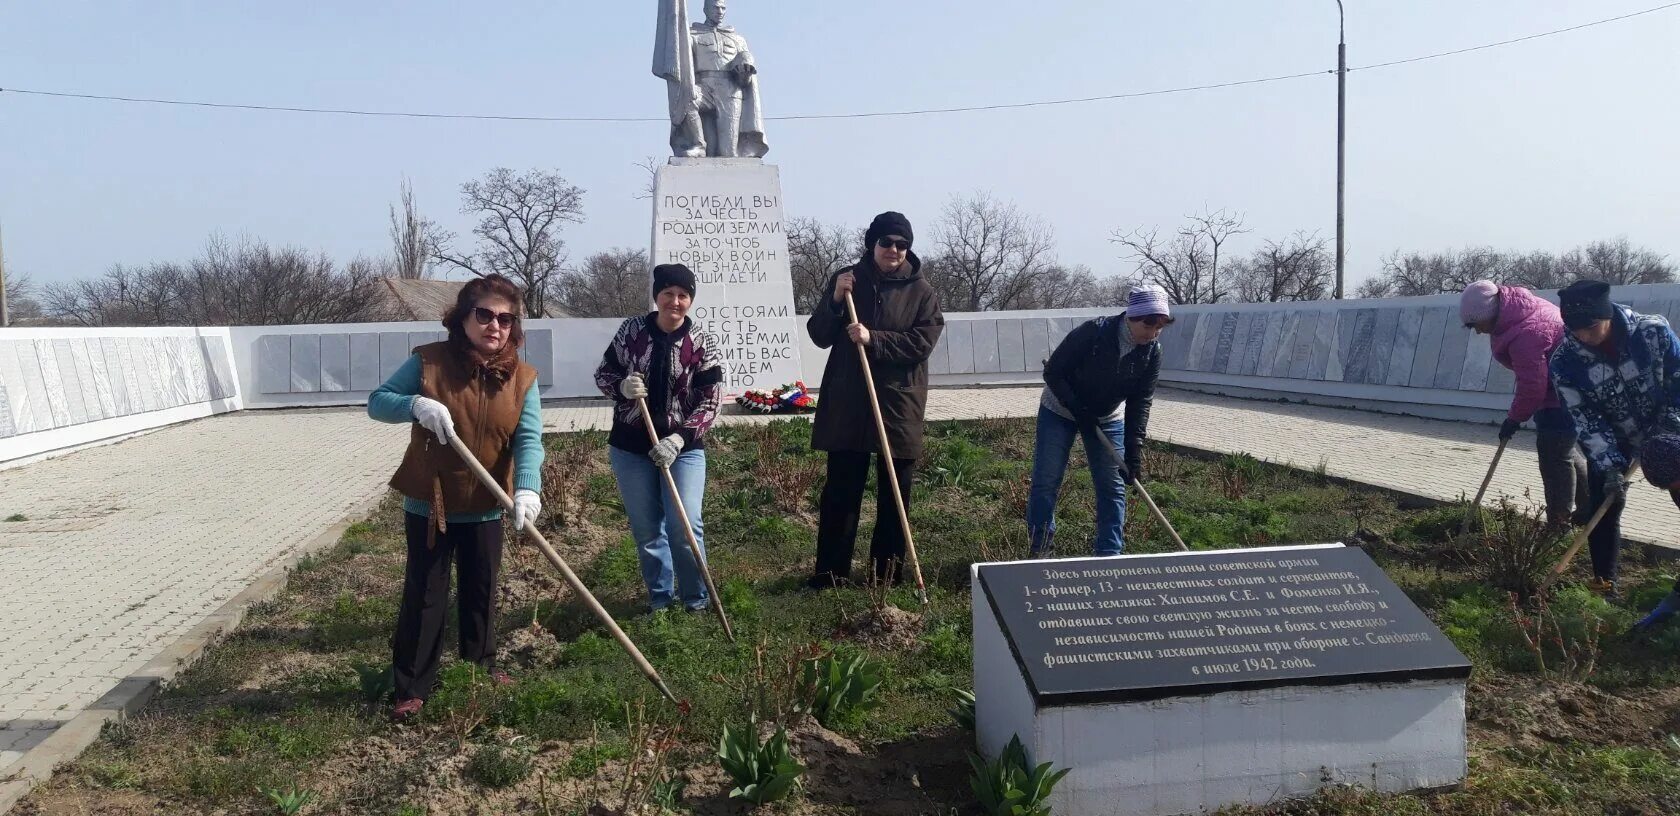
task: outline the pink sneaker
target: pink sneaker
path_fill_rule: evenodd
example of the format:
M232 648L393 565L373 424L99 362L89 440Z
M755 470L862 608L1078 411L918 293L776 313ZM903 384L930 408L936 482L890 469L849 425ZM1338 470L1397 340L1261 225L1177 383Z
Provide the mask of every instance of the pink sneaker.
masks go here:
M420 712L424 704L424 700L419 698L409 698L398 702L389 716L392 722L400 723L409 720Z

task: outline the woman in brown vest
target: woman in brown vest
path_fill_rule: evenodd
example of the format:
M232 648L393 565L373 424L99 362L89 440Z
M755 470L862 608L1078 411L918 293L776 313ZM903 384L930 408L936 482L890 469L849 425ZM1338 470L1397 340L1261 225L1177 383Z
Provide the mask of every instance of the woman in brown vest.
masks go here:
M502 510L492 492L482 485L446 441L457 436L515 500L514 527L521 529L540 514L541 413L535 370L517 357L523 342L520 289L504 276L494 274L466 283L443 321L449 339L421 346L368 400L369 416L387 423L414 423L406 453L390 485L404 496L407 554L403 596L393 643L394 720L404 720L418 713L436 680L442 649L452 560L458 565L459 657L480 665L497 683L513 682L494 666L494 602L502 549Z

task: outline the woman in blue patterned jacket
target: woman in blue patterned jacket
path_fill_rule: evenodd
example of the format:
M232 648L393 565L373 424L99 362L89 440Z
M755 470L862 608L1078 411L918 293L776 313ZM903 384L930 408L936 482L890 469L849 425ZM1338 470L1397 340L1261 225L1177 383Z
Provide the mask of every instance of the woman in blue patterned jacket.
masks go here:
M664 486L659 470L669 467L703 556L704 552L702 512L706 465L703 437L718 416L724 376L717 340L687 318L695 292L695 275L683 264L666 264L653 269L655 312L627 319L618 330L595 374L598 388L615 402L609 441L609 457L637 546L641 570L653 611L663 610L679 598L689 612L708 609L710 601L701 571L681 531L679 515ZM659 441L649 439L636 399L646 399Z
M1561 316L1569 333L1551 355L1550 370L1553 383L1572 416L1590 467L1591 507L1596 508L1608 500L1610 507L1589 538L1594 577L1589 587L1600 594L1614 594L1620 546L1620 523L1632 457L1651 435L1680 430L1680 341L1661 315L1642 315L1610 301L1609 284L1599 281L1579 281L1559 291Z

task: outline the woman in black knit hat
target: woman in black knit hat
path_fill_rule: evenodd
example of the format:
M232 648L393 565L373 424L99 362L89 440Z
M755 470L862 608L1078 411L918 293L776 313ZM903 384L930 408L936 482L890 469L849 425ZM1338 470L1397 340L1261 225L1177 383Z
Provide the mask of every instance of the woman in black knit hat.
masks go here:
M676 483L696 540L704 553L702 514L706 461L703 438L718 414L724 377L718 341L687 317L695 294L695 275L683 264L665 264L653 269L653 289L656 311L623 321L595 374L598 388L614 401L613 422L608 441L610 461L637 546L641 571L653 611L661 611L679 599L689 612L708 609L710 601L702 572L686 543L679 514L663 484L660 469L668 468ZM645 398L659 442L649 439L637 401Z
M908 504L915 462L922 456L929 358L945 325L938 295L921 274L921 261L911 250L914 231L903 214L887 212L876 217L867 230L861 260L834 275L827 285L825 297L808 321L808 334L819 348L832 349L825 366L812 435L813 448L828 452L827 477L820 501L815 571L807 586L821 590L849 580L863 494L873 453L878 477L876 518L870 550L874 578L891 582L899 581L906 548L884 463L880 462L875 424L858 354L860 344L869 361L902 495ZM859 325L852 325L844 301L848 292L854 297Z

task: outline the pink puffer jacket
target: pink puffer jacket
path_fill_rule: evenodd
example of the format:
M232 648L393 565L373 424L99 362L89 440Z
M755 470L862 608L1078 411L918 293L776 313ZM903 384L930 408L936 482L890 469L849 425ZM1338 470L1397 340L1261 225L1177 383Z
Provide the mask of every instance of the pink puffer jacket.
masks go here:
M1515 393L1508 417L1518 422L1527 421L1539 409L1559 407L1561 403L1550 381L1548 362L1552 352L1562 340L1566 331L1558 307L1521 286L1500 286L1500 313L1490 340L1494 359L1514 372L1516 383Z

